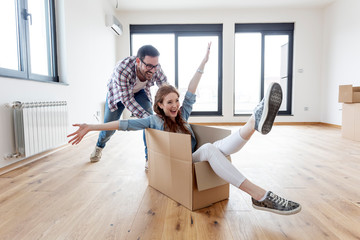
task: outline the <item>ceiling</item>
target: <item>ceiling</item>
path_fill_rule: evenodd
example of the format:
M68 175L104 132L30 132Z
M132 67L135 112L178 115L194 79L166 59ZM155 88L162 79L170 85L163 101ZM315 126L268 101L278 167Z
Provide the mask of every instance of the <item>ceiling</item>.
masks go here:
M206 10L227 9L255 8L322 8L337 0L175 0L128 0L110 0L119 11L136 11L159 10Z

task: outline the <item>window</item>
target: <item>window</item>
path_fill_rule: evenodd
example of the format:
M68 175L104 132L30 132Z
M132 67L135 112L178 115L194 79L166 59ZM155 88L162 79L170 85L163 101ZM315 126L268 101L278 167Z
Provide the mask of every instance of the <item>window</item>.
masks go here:
M31 1L29 0L7 0L5 1L0 1L0 27L2 34L0 41L0 76L19 78L32 80L58 82L57 71L56 52L55 27L54 0Z
M272 82L277 82L281 85L283 92L283 101L278 114L291 114L292 85L293 47L293 37L294 23L281 23L279 24L236 24L235 29L235 66L234 115L246 114L250 114L259 101L263 98L268 85Z
M136 55L139 48L144 45L150 44L157 48L160 53L159 61L164 71L168 78L168 82L176 87L179 91L182 97L184 97L188 84L204 56L205 55L208 42L212 42L211 55L202 78L196 92L197 100L193 110L192 115L221 115L222 113L222 51L222 24L200 24L198 25L130 25L131 45L131 55ZM156 89L152 88L153 94Z

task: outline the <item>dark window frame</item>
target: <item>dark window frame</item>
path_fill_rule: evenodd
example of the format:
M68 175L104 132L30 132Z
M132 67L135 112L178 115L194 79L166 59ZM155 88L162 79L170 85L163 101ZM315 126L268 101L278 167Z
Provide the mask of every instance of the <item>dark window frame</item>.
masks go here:
M56 29L55 6L55 0L47 0L45 3L48 9L44 9L46 18L49 20L50 27L50 31L47 32L47 43L49 47L50 55L51 56L48 60L50 76L31 73L30 49L29 36L29 18L27 12L28 5L27 4L27 0L15 0L14 2L16 11L17 34L18 62L18 70L9 69L0 67L0 77L4 77L45 82L52 82L58 83L59 81L58 73L57 54Z
M264 39L266 35L289 35L288 70L287 95L287 102L286 111L279 111L277 115L291 115L292 111L292 105L293 71L293 54L294 48L293 50L294 38L294 23L255 23L241 24L237 23L235 26L235 33L249 33L254 32L261 33L262 37L261 62L261 83L260 92L261 100L264 96L264 56L265 52L264 43ZM241 116L245 114L235 114L234 112L234 116Z
M222 38L223 30L223 24L159 24L157 25L130 25L130 49L132 49L132 34L156 34L169 33L174 34L175 38L175 44L174 42L175 50L175 87L178 87L178 37L185 36L217 36L219 40L218 59L218 100L218 109L215 111L193 111L190 116L222 116L222 92L223 88L222 69L222 62L223 42ZM133 55L132 51L130 55Z

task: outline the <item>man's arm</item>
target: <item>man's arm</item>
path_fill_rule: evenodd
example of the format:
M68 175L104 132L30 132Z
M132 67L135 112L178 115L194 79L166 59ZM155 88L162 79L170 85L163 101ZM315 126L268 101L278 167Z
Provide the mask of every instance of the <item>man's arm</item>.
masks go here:
M123 93L122 100L123 98L122 102L127 109L135 116L138 118L142 118L150 116L150 114L135 100L134 95L131 90L131 93L127 92L125 95L123 91Z
M156 79L156 83L158 87L159 87L165 84L168 84L167 77L163 71L162 68L160 68L157 73Z

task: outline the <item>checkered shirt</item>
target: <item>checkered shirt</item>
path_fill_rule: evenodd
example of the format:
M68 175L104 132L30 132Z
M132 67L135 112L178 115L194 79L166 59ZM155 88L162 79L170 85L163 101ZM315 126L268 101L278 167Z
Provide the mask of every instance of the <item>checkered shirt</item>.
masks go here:
M117 104L120 100L124 105L124 106L138 118L143 118L151 115L141 107L139 103L135 100L133 90L137 79L136 70L136 56L130 56L117 63L107 85L108 89L108 107L112 112L118 109ZM148 81L144 89L146 94L148 98L152 102L150 87L156 83L158 87L168 82L167 79L161 68L155 72L152 79Z

